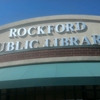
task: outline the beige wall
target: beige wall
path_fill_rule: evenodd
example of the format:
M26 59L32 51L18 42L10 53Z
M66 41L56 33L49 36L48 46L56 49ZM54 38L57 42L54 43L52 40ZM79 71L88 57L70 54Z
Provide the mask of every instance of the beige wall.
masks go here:
M54 43L54 38L60 38L67 37L67 38L75 36L76 37L80 40L80 45L81 43L81 41L83 36L87 36L92 44L93 42L91 36L91 35L96 34L100 35L100 17L92 16L82 16L76 15L78 16L73 15L71 16L65 15L61 16L61 15L59 16L53 16L37 18L26 20L21 21L13 23L6 25L0 27L0 43L7 42L12 42L10 41L14 42L18 41L22 42L22 43L24 47L25 40L39 40L40 42L40 44L39 45L35 45L35 47L37 46L42 47L45 43L45 39L50 39L51 41L51 45L55 44ZM69 33L65 32L63 33L65 34L60 34L56 32L53 32L53 35L47 35L49 34L43 35L39 36L41 35L31 36L27 35L26 37L10 38L9 37L10 33L10 29L13 28L14 28L18 29L23 27L27 29L32 26L36 27L39 26L55 25L60 24L73 23L75 26L75 22L84 22L86 24L87 28L87 30L82 32L77 32L77 31ZM47 29L45 29L45 32L47 32ZM35 30L34 32L36 32Z
M60 38L67 37L67 38L75 36L76 37L80 39L81 41L83 36L87 36L92 44L93 42L91 36L91 35L96 34L100 35L100 18L99 16L95 16L79 15L60 15L58 16L51 16L43 17L28 19L20 21L5 25L0 27L0 43L7 42L12 42L10 41L14 42L19 41L23 43L24 45L25 40L39 40L40 42L40 43L39 47L43 47L44 43L45 43L45 39L50 39L51 41L51 45L53 45L54 38ZM86 24L87 28L87 30L82 32L78 32L76 31L71 33L67 33L67 32L63 34L60 34L56 32L53 32L53 35L48 35L48 34L40 36L37 35L32 37L28 35L26 37L22 38L21 37L15 38L9 38L10 30L11 28L15 28L18 29L22 27L26 28L27 29L32 26L36 27L39 26L55 25L60 24L73 23L75 26L75 22L84 22ZM29 62L31 60L27 60L27 61L26 63L24 61L15 62L9 63L2 63L1 68L2 66L17 65L18 63L20 64L27 64L27 63L28 62L31 63L32 63L32 60L31 62ZM35 62L33 60L33 64L34 63L49 62L55 61L51 58L53 60L48 59L48 61L45 61L45 59L41 61L42 60ZM61 58L60 62L61 61L73 61L74 58L75 61L75 57L72 58L72 59L68 60L68 56L66 60L64 59L66 58ZM100 57L96 57L98 58L94 58L94 60L95 62L95 59L100 60ZM91 59L89 58L89 56L87 60ZM1 55L2 53L2 52L0 53ZM83 60L82 58L81 61ZM19 63L22 62L24 63ZM46 29L45 31L47 31ZM35 46L37 46L36 44ZM10 51L9 53L11 53ZM80 59L79 57L78 59ZM92 60L93 62L93 59Z

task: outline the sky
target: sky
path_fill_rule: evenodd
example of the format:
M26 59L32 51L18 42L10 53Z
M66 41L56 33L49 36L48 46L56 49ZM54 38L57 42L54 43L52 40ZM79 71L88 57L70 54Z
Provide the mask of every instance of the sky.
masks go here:
M100 16L100 0L0 0L0 26L6 24L22 20L32 18L45 16L60 15L73 15L71 14L76 15L78 14L83 15L93 15Z

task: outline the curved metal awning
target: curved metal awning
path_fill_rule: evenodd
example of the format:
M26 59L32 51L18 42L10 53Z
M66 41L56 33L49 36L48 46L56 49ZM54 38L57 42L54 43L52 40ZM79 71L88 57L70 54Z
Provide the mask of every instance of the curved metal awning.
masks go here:
M56 63L44 64L30 65L16 66L4 68L0 68L0 89L7 88L13 88L28 87L45 86L53 86L70 85L100 85L100 62L79 62L75 63L75 62L70 63L66 62L68 63Z

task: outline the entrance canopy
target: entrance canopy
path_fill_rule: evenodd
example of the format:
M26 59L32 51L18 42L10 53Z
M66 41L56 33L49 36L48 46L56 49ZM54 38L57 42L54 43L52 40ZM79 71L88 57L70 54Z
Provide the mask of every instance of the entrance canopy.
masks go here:
M68 63L54 63L44 64L30 65L16 66L4 68L0 68L0 89L8 88L12 88L29 87L46 86L54 86L71 85L100 85L100 62L79 62L75 63L75 62L70 63L66 62Z

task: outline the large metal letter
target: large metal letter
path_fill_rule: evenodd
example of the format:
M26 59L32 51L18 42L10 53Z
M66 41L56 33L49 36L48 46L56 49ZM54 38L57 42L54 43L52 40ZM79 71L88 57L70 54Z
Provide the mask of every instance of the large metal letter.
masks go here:
M4 51L5 47L5 43L3 43L1 44L0 42L0 50L1 48L0 52Z
M50 41L51 40L47 39L46 38L44 47L49 47L50 45Z
M81 31L85 29L86 29L86 27L85 23L81 22L76 22L76 31Z
M31 41L30 42L29 47L32 48L34 48L34 44L39 42L37 41L39 40L33 40Z
M25 36L26 34L26 29L25 28L22 28L18 29L18 30L17 34L21 37ZM21 34L21 30L23 30L23 34Z
M74 25L72 23L68 23L67 25L66 23L66 31L69 32L74 31Z
M61 46L68 46L68 38L61 38Z
M42 29L46 27L44 26L40 27L42 26L38 26L38 33L36 33L40 35L41 34L45 34L44 30Z
M82 45L90 45L91 44L87 37L85 36L84 36L82 41Z
M36 31L36 27L30 27L28 30L28 34L32 36L36 34L37 33L32 34L30 31L32 30L30 29L35 29Z
M93 39L93 44L100 44L100 35L92 35Z
M48 34L52 34L53 29L54 31L54 26L52 25L48 25Z
M21 42L17 41L16 44L16 49L14 50L22 50L23 48L24 47L20 48L21 44Z
M17 31L17 29L10 29L10 37L9 35L10 39L12 37L17 37L16 33Z
M28 49L29 47L29 41L27 39L25 42L25 49Z
M71 37L70 40L70 45L78 45L78 39L75 37Z
M64 32L65 28L66 27L62 24L58 24L58 26L57 24L55 28L56 32L60 33ZM60 29L60 27L61 27L61 28Z
M8 42L7 45L7 50L5 51L13 51L14 49L14 42Z
M59 46L59 42L58 44L59 40L60 39L56 38L54 40L54 46Z

